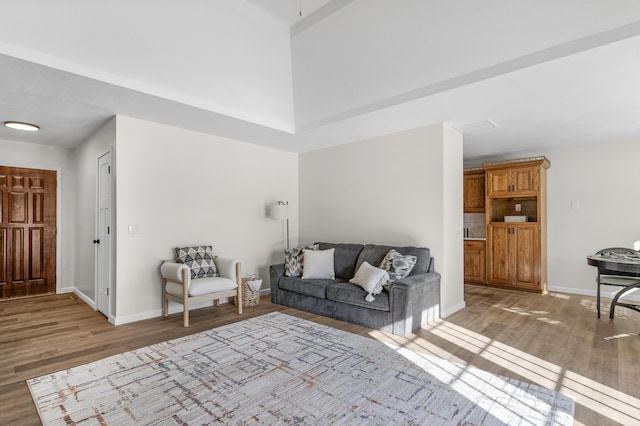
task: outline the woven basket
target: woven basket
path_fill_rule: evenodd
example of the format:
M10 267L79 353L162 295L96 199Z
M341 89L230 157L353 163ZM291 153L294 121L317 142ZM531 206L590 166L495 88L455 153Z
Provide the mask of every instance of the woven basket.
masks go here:
M249 307L258 305L260 298L260 291L254 291L249 288L248 281L252 281L256 280L263 281L258 278L256 274L253 274L250 278L241 278L242 286L242 307ZM237 307L237 297L233 297L234 303Z

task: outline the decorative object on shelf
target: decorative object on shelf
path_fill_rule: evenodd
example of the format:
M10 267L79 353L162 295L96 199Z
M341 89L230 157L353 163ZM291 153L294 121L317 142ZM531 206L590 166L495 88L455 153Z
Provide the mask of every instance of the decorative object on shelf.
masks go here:
M271 206L270 211L270 218L276 220L282 220L280 221L286 220L287 242L287 249L290 249L289 242L289 229L288 206L288 201L285 202L281 201L277 201L277 204Z
M256 274L252 274L249 278L242 278L242 307L249 307L258 305L260 298L260 291L262 284L263 280L259 278ZM234 303L237 307L238 303L238 299L236 296L234 299Z

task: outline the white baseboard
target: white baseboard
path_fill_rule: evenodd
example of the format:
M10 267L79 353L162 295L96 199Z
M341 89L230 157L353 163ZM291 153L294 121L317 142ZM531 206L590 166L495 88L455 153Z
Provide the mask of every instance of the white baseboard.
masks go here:
M96 305L94 301L92 300L86 295L83 292L76 288L63 288L59 291L62 293L73 293L77 296L94 310L96 309Z
M464 301L461 302L446 310L441 309L440 314L440 318L445 318L451 315L460 310L465 309L466 305Z
M549 286L548 291L555 292L573 294L597 297L597 291L595 290L576 289L576 288L553 286ZM605 287L605 289L601 290L601 297L612 299L618 291L622 290L621 286L616 288L612 287ZM632 294L623 297L625 300L640 301L640 294ZM606 288L610 288L614 290L607 291Z
M162 308L156 310L133 314L127 315L122 315L109 318L109 322L115 325L119 325L154 318L162 317ZM183 308L181 304L169 301L169 314L179 313L183 312ZM193 303L189 305L189 311L205 307L210 307L214 303L211 301L205 301L203 302ZM220 299L220 304L229 303L228 299L224 298Z

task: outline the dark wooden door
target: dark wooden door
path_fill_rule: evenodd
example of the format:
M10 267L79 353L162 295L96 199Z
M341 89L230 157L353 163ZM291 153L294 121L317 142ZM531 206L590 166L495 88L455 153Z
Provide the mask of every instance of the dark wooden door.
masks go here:
M0 166L0 299L54 293L56 288L56 171L51 171Z

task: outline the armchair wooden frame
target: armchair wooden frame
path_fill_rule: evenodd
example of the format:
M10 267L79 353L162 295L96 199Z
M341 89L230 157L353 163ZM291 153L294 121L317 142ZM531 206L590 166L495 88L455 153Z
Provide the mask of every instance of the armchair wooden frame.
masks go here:
M162 282L163 317L168 317L168 304L169 300L179 303L183 305L183 323L184 327L189 327L189 306L193 303L205 301L213 301L214 306L219 306L220 299L225 297L229 298L236 297L237 310L239 315L243 313L242 303L241 264L238 261L235 266L235 275L237 286L236 288L229 290L214 292L196 296L189 296L189 285L182 285L182 295L178 296L169 293L166 288L169 281L166 277L163 277ZM191 284L190 268L186 267L181 269L182 282L178 284L186 283Z

